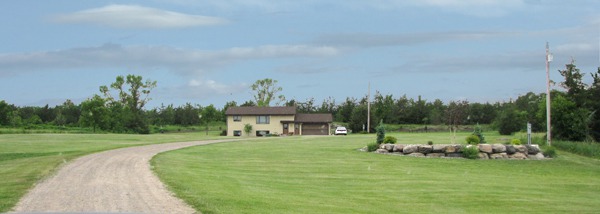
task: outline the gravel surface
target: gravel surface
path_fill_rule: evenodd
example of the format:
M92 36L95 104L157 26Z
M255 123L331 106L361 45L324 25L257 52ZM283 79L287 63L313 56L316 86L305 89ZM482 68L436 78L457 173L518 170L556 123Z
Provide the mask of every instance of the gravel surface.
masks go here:
M61 167L56 174L40 182L22 198L13 210L17 212L34 213L40 212L75 213L197 213L194 209L168 191L151 169L149 161L157 153L191 146L222 142L232 140L211 140L205 141L159 144L126 148L107 151L81 157Z

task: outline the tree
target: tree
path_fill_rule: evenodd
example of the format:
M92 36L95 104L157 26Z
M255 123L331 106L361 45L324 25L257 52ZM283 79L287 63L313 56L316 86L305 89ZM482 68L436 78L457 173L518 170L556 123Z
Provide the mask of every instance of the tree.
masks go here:
M92 98L82 102L81 105L82 113L80 119L80 124L85 127L92 127L95 134L97 128L106 128L109 122L109 111L106 105L106 101L98 95L94 95Z
M367 108L366 104L362 104L364 105L359 105L354 108L349 122L349 127L352 131L354 133L358 133L362 131L363 131L363 127L366 127L367 121Z
M496 122L498 127L498 130L501 135L511 135L515 132L520 131L525 125L527 121L526 120L527 113L523 111L520 111L514 108L514 106L507 106L504 110L500 112Z
M356 99L354 98L347 97L345 101L338 107L338 111L335 116L336 117L336 121L345 122L350 122L354 108L356 107Z
M566 64L566 70L559 70L560 74L564 77L564 81L560 83L563 88L567 90L567 97L573 101L574 101L577 107L582 107L586 101L585 90L586 86L582 80L583 76L580 71L576 66L573 59L570 64Z
M593 137L595 141L600 141L600 100L597 98L600 97L600 66L596 73L591 75L593 79L593 82L588 90L588 97L587 108L591 110L591 114L592 114L590 123L589 128L591 137Z
M257 106L270 106L270 102L275 98L280 99L276 105L279 105L280 102L285 102L285 98L284 95L277 95L277 93L282 91L282 87L277 86L278 81L269 78L265 78L267 79L257 80L250 88L256 93L254 97Z
M456 132L460 125L464 124L468 116L469 104L469 102L465 100L466 101L456 101L458 102L452 101L450 102L447 108L446 113L447 118L446 121L453 135L452 142L452 143L456 143Z
M245 124L244 127L244 131L247 135L248 136L249 136L253 128L251 124Z
M553 97L551 101L552 115L552 132L554 137L558 139L574 141L584 141L588 135L589 131L588 126L591 113L587 109L581 108L577 108L575 102L571 101L561 94L552 94ZM543 115L545 118L545 111Z
M110 85L110 88L117 91L119 96L119 100L115 100L107 86L101 86L100 89L109 102L118 102L123 106L126 113L130 113L125 115L125 127L129 130L138 133L146 134L150 132L142 110L146 103L152 99L149 96L152 89L156 87L156 81L146 80L144 83L143 77L129 74L126 78L122 76L117 76L116 81Z
M1 101L0 102L0 126L3 125L9 125L10 123L10 117L13 110L12 109L10 105L3 100Z

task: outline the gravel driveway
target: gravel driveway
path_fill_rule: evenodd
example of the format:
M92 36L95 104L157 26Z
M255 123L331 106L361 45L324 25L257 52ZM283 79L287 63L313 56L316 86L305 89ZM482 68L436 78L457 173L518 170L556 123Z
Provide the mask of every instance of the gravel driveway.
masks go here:
M14 212L30 212L109 213L195 213L196 211L181 200L173 196L153 173L150 168L149 160L158 153L196 145L202 145L233 140L210 140L205 141L159 144L112 150L80 157L62 167L56 174L39 183L23 197L15 207Z

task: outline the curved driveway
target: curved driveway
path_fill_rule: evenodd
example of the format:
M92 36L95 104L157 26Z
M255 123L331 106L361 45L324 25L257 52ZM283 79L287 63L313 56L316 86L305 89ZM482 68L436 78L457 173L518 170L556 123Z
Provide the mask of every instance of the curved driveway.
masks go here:
M54 175L39 183L21 199L15 208L13 212L57 212L62 213L67 212L72 213L76 212L97 213L195 213L196 211L181 200L175 197L165 187L151 170L149 161L156 153L192 146L223 142L233 140L209 140L204 141L158 144L112 150L93 154L81 157L65 165Z

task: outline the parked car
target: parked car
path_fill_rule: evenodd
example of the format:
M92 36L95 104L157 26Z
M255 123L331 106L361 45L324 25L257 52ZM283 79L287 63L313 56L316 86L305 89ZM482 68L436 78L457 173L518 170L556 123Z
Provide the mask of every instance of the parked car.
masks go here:
M334 133L336 135L347 135L347 129L345 127L341 126L339 127L337 127Z

